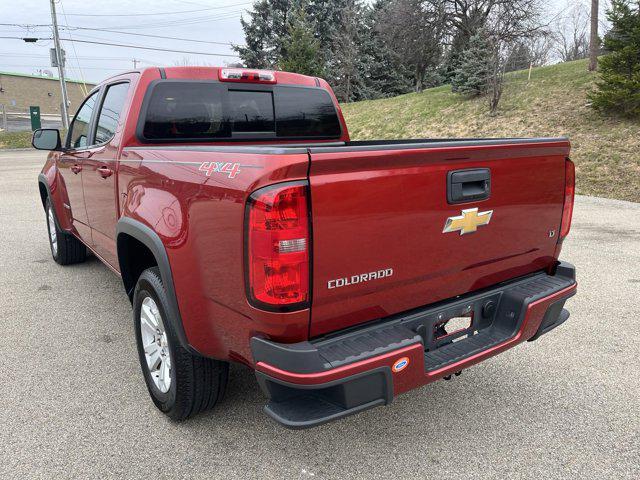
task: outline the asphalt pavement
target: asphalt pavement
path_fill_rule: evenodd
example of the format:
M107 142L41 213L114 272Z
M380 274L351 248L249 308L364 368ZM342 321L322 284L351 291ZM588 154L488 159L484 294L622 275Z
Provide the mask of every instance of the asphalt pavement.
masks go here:
M32 131L30 116L28 112L23 114L11 113L7 113L7 122L5 126L2 119L0 116L0 129L5 128L7 132ZM41 128L55 128L59 129L63 128L62 124L62 120L59 115L45 114L41 114Z
M233 366L227 396L217 409L183 423L173 423L158 412L149 399L138 364L130 306L119 279L93 257L80 266L62 267L53 262L47 241L45 219L38 194L37 175L46 155L33 151L0 152L0 479L95 479L123 478L266 479L635 479L640 478L640 204L578 196L572 230L561 257L578 267L579 294L566 303L572 317L561 327L535 342L521 345L468 370L451 381L440 381L397 397L392 404L307 431L289 431L277 425L260 411L265 401L250 370Z

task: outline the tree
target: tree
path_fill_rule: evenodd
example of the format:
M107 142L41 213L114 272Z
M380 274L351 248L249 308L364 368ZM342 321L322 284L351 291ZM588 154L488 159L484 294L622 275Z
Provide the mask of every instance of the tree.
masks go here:
M246 66L252 68L275 68L284 53L284 42L288 38L289 26L288 18L296 6L292 0L259 0L253 4L253 9L249 14L249 20L241 19L241 23L245 36L245 46L234 45L233 49L237 52Z
M505 71L508 72L527 69L533 62L533 56L529 44L525 41L519 41L514 43L507 53L507 57L505 61Z
M324 76L324 64L321 53L320 44L313 34L313 28L303 8L299 7L290 17L288 32L288 38L283 40L282 57L278 63L279 67L283 70L313 76Z
M336 57L334 50L336 36L340 33L340 29L342 24L343 10L347 7L350 0L306 0L305 9L314 26L314 36L320 43L322 54L327 65L327 72L330 82L332 79L332 64Z
M360 91L363 86L363 76L367 61L362 57L360 49L362 33L360 22L362 7L358 0L348 0L342 10L336 34L331 44L332 56L331 67L334 79L334 90L337 97L344 102L349 102L361 98Z
M444 0L449 23L462 35L468 34L472 28L477 28L481 24L484 38L482 48L483 56L481 60L482 70L488 65L488 76L486 80L486 90L491 114L496 111L503 92L504 75L508 64L509 59L520 44L532 41L540 36L543 30L539 21L540 5L538 0ZM470 46L464 49L461 55L468 62L472 62L471 58L473 54L468 52ZM470 78L480 85L481 76L476 75ZM474 39L480 30L469 37ZM481 88L475 88L474 92L482 92ZM479 46L475 45L473 50L477 50Z
M589 40L588 36L589 14L584 4L575 4L569 12L568 16L564 19L557 22L555 26L554 38L556 45L555 49L560 58L563 62L567 62L585 58L589 55Z
M402 60L405 66L412 71L414 88L418 92L430 85L430 73L434 73L441 62L442 54L442 48L441 41L445 31L445 21L441 5L435 2L419 0L392 0L385 7L381 13L384 17L384 21L380 26L380 31L385 41L397 54Z
M590 30L589 57L589 65L588 67L589 71L594 71L597 69L599 48L600 48L600 43L598 35L598 24L599 4L599 0L591 0Z
M490 76L492 71L493 51L488 33L482 29L473 35L469 41L468 46L459 56L458 65L451 80L452 91L469 96L478 96L486 94L489 88Z
M606 13L612 28L604 38L604 49L609 53L600 60L600 79L597 84L597 89L590 97L593 107L601 111L611 113L617 113L630 118L640 118L640 0L612 0L611 9Z
M362 56L365 61L364 82L362 93L364 98L379 98L395 96L411 92L413 88L413 75L411 71L405 64L402 57L394 47L385 40L384 31L386 23L386 9L392 0L376 0L372 5L364 10L362 23L363 27L362 40L360 51Z
M485 30L486 42L490 46L491 56L490 76L487 80L490 110L495 113L502 94L504 74L509 65L514 67L522 66L518 51L522 54L527 48L530 54L525 57L532 57L533 46L540 47L534 43L544 34L540 20L541 0L429 0L432 4L437 5L444 10L447 27L448 50L446 56L445 70L449 77L459 76L461 57L470 47L470 40L482 30ZM514 64L517 57L518 65ZM535 53L542 54L542 50Z

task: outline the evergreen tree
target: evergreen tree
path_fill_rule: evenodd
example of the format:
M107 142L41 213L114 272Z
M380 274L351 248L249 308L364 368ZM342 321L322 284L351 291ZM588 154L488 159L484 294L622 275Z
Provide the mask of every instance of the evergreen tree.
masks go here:
M452 91L462 94L472 96L479 96L487 93L489 89L493 62L493 49L487 33L484 28L471 37L467 50L460 52L458 68L455 71L451 81L452 87Z
M530 48L524 41L520 41L510 48L505 63L505 71L508 72L522 70L529 68L529 67L533 61L533 57Z
M600 80L597 84L597 91L590 95L594 108L601 111L618 113L627 117L640 117L640 0L612 0L611 9L606 13L612 27L604 39L604 47L609 54L600 60Z
M253 5L253 9L249 14L248 21L241 17L241 22L245 35L245 46L232 46L246 66L252 68L275 68L284 53L284 45L289 33L289 17L299 4L300 0L258 0Z
M362 6L358 0L347 0L344 8L342 9L337 31L331 45L331 58L330 67L332 74L332 85L336 95L340 101L347 102L354 101L367 96L363 94L364 82L364 76L366 72L367 59L363 57L361 50L363 31L361 23L362 13Z
M313 37L313 27L310 23L309 19L303 8L300 7L291 15L289 24L288 37L283 43L283 55L279 63L279 67L283 70L313 76L324 76L324 64L321 53L319 41Z
M385 40L383 33L385 21L385 10L392 0L376 0L371 7L366 8L363 14L363 31L361 47L361 54L365 63L364 79L362 92L362 96L368 99L390 97L412 92L413 87L413 76L411 70L403 63L401 55Z
M350 0L307 0L305 9L310 19L313 23L314 33L315 38L319 41L324 58L329 67L333 59L334 43L336 37L339 33L343 15L343 9L346 8Z

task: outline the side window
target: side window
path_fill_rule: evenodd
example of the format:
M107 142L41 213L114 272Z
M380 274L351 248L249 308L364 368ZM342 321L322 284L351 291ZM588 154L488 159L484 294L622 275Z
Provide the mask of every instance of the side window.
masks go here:
M123 108L127 95L129 83L120 83L109 86L106 92L98 118L95 140L95 144L100 144L109 141L115 134L118 123L119 117Z
M94 92L84 103L76 114L70 128L68 137L69 141L69 148L76 149L81 149L88 146L89 126L96 102L98 92Z

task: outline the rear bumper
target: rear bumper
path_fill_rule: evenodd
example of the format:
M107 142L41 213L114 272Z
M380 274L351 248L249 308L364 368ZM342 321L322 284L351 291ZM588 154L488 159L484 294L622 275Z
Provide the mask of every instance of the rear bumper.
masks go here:
M305 428L314 426L377 406L390 403L394 396L462 370L527 340L534 340L566 321L569 315L563 307L566 300L576 293L575 268L568 263L560 263L553 275L540 273L460 298L393 316L372 324L312 341L293 344L280 344L256 337L251 342L258 382L269 399L264 411L281 424L291 428ZM448 319L461 316L472 316L471 327L447 336L439 336L438 326Z

